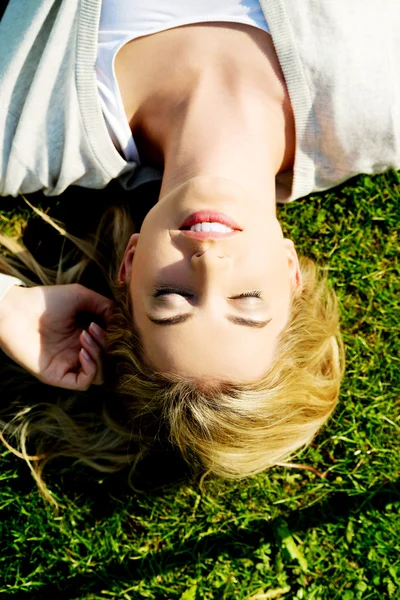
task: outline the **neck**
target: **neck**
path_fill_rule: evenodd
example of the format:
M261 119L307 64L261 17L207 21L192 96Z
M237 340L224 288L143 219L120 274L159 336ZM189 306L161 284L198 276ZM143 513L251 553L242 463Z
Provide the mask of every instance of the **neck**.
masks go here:
M161 192L162 197L187 180L199 176L217 177L227 179L252 194L254 198L269 199L275 209L275 176L281 168L284 157L284 126L281 116L275 106L251 101L245 89L233 96L223 87L223 83L208 75L192 93L178 123L175 119L168 126L163 140L164 166L164 174Z
M269 203L271 210L275 215L275 177L278 172L286 170L292 166L294 154L294 122L288 95L272 43L268 35L254 28L246 28L251 30L251 36L246 35L245 45L253 35L262 39L263 52L254 44L249 48L243 47L244 53L230 54L225 39L215 61L215 52L194 69L180 69L180 75L167 90L155 95L154 87L142 96L142 100L131 121L132 131L143 161L164 166L164 173L160 198L191 179L201 176L222 178L229 180L237 187L247 191L256 200Z

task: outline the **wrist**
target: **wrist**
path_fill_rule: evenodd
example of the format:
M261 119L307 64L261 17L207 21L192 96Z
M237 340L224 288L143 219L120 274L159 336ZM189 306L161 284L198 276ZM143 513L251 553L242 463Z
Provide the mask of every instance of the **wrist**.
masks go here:
M2 341L2 332L4 328L4 324L12 308L16 304L17 300L20 296L24 288L22 282L20 282L14 278L9 279L15 279L15 282L10 281L8 287L2 289L0 296L0 346Z
M25 285L21 280L13 276L8 275L1 273L0 274L0 302L6 294L11 287L16 286L22 286L24 287Z

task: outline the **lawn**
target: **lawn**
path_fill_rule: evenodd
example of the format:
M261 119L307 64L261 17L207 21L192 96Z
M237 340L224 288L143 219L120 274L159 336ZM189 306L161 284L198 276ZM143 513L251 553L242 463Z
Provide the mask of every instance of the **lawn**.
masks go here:
M398 225L400 221L400 174L392 172L376 177L360 176L343 187L278 208L285 232L293 238L299 251L324 265L337 292L341 308L347 367L338 409L310 447L299 454L297 462L318 471L277 468L244 481L230 482L209 479L179 480L173 485L150 488L147 475L154 471L154 480L180 467L175 456L157 456L143 465L138 473L135 493L128 488L125 475L103 475L61 460L49 468L46 481L61 507L58 513L44 503L25 464L6 450L1 451L0 524L1 529L0 596L35 600L142 600L259 600L266 599L343 600L400 598L400 542L399 445L400 367L399 361L400 313L400 275ZM25 222L35 221L20 201L0 199L0 227L4 232L23 231ZM3 407L10 393L3 370L0 392ZM37 385L32 394L41 393ZM51 237L46 228L44 238Z

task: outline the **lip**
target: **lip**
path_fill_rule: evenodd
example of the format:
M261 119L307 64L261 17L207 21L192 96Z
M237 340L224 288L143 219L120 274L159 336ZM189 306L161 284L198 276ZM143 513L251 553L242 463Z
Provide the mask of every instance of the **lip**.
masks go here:
M190 236L199 239L204 239L208 237L225 237L242 230L236 222L228 216L226 214L215 211L206 211L198 211L190 215L181 225L179 229L185 233L198 234L202 234L202 237ZM222 224L234 230L233 232L221 233L223 232L198 232L190 231L190 228L194 225L205 222L213 222Z
M236 230L229 232L215 232L211 231L207 232L205 231L201 231L181 230L179 233L185 236L196 240L217 239L225 239L233 236L237 234L241 230Z

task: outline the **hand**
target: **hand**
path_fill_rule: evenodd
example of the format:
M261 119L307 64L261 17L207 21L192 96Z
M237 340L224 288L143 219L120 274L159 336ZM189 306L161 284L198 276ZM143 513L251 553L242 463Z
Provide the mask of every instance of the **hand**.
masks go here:
M56 286L43 286L28 288L13 286L0 302L0 348L10 357L44 383L73 390L86 390L93 384L102 384L103 378L101 354L105 344L105 331L94 323L85 331L79 320L89 313L106 324L112 314L113 304L111 300L79 284L71 284Z

